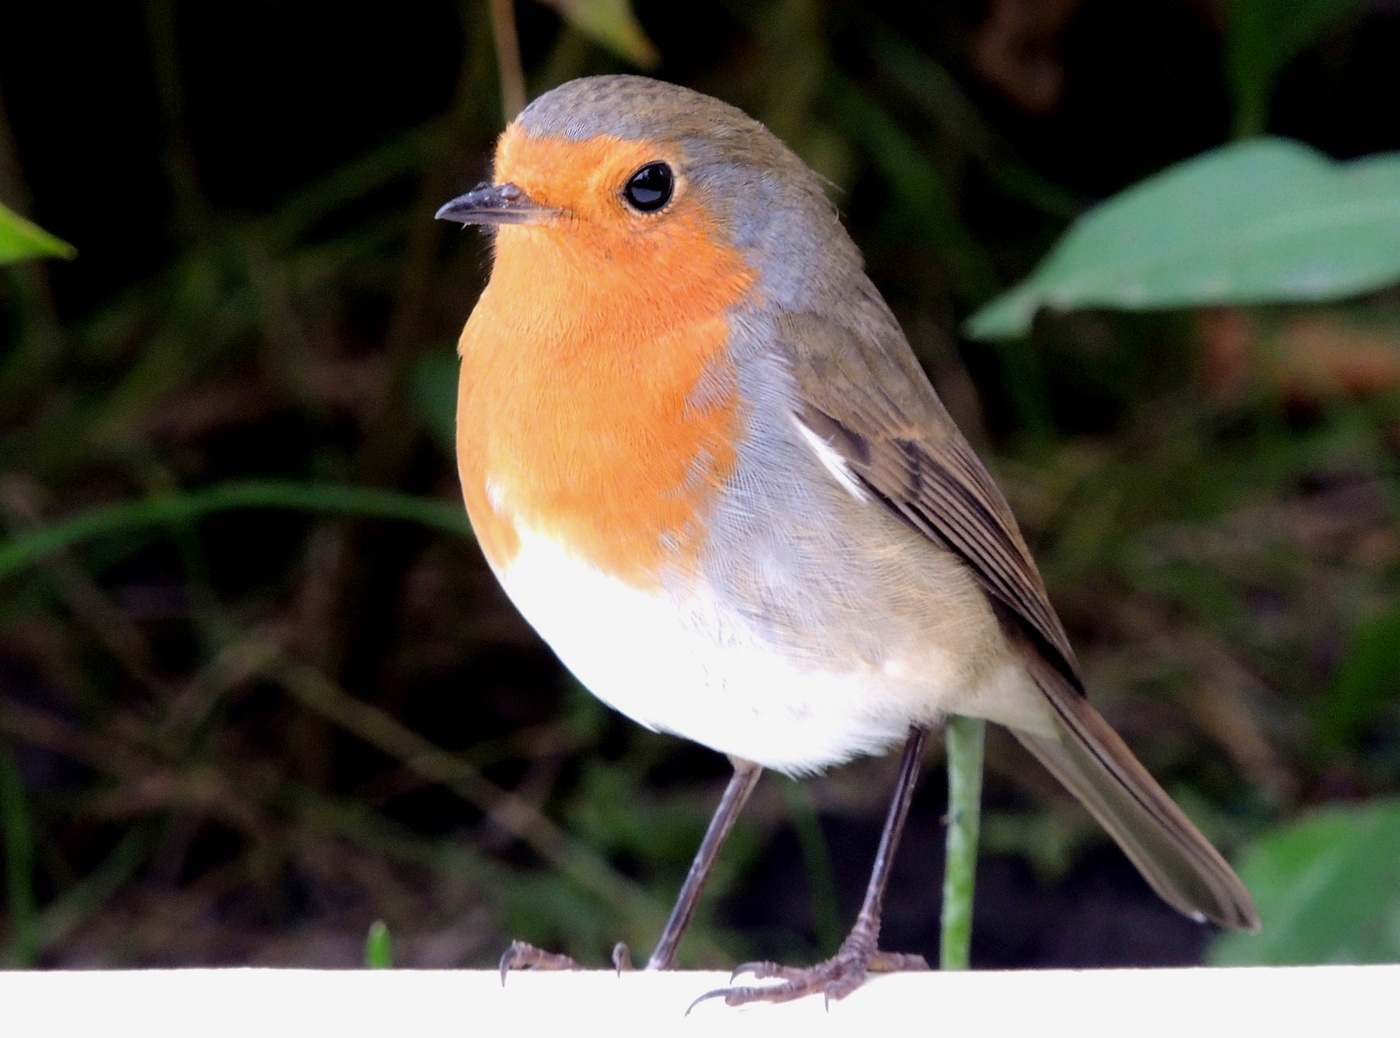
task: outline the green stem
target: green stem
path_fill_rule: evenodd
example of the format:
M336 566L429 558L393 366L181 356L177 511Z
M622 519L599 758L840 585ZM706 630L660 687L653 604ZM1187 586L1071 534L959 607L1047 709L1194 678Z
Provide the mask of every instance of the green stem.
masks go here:
M448 532L470 535L470 528L463 509L456 504L366 487L284 481L226 483L199 490L103 506L42 527L0 543L0 580L55 552L96 537L178 523L216 512L243 509L280 509L326 513L342 513L413 521Z
M980 719L954 715L949 717L945 733L947 756L949 796L942 917L941 968L945 970L969 969L977 851L980 823L980 804L986 722Z

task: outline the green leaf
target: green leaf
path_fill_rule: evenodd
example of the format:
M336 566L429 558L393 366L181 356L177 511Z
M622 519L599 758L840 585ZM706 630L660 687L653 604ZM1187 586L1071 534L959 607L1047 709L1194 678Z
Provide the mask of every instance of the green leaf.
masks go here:
M1222 934L1210 949L1209 960L1216 965L1269 965L1400 962L1400 799L1365 804L1327 807L1260 838L1244 857L1238 872L1255 897L1263 923L1259 934Z
M1338 163L1295 141L1265 138L1222 147L1172 167L1098 205L1078 219L1029 278L979 311L967 323L966 332L974 338L991 339L1025 335L1040 307L1060 311L1089 307L1141 310L1188 306L1331 300L1378 289L1400 279L1400 151Z
M389 969L393 967L392 941L388 926L381 920L376 920L369 928L366 938L364 952L364 964L366 969Z
M573 27L613 53L644 69L654 68L660 61L659 52L642 29L632 9L631 0L540 0L555 10Z
M1357 0L1231 0L1226 35L1226 65L1236 109L1236 136L1244 136L1262 132L1267 120L1268 107L1276 79L1290 60L1309 46L1325 31L1357 7Z
M71 245L52 235L0 204L0 264L35 256L51 256L70 260L77 252Z

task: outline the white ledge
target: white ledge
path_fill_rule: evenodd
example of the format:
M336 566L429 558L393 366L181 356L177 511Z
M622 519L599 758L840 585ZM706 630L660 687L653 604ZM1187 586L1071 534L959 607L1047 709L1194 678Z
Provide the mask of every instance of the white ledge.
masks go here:
M1400 964L1396 966L934 973L881 976L827 1010L819 996L781 1005L760 1004L733 1009L714 999L683 1015L694 998L727 982L725 973L512 973L504 989L494 971L332 971L252 969L0 973L0 1034L19 1036L277 1036L362 1035L383 1038L478 1035L699 1034L851 1034L857 1029L891 1038L907 1034L946 1036L1087 1036L1330 1035L1385 1033L1396 1027L1400 993Z

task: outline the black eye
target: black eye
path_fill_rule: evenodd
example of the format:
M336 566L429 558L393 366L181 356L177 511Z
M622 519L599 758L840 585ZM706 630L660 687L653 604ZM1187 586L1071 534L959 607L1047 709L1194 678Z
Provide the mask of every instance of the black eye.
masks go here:
M665 206L672 196L674 185L674 178L670 166L663 162L654 162L641 167L628 181L623 190L623 196L632 207L642 212L653 212Z

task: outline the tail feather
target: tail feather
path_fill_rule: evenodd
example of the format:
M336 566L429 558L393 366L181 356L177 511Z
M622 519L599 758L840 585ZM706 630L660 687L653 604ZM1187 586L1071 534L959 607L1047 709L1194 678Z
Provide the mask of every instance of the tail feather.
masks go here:
M1155 890L1167 903L1198 920L1209 919L1229 929L1253 931L1259 929L1259 918L1251 896L1231 867L1160 787L1117 734L1079 692L1069 688L1057 673L1034 666L1038 681L1054 709L1058 738L1012 728L1014 734L1086 807L1109 832Z

